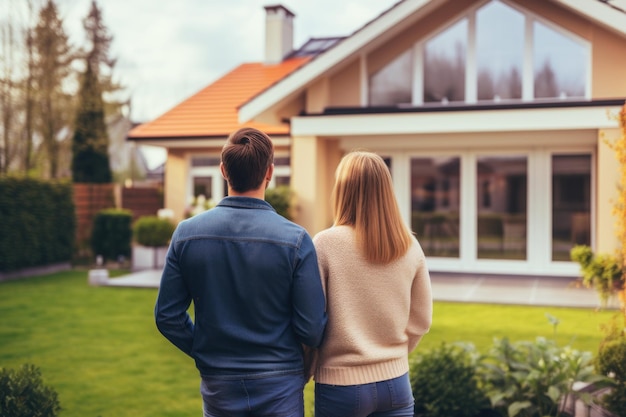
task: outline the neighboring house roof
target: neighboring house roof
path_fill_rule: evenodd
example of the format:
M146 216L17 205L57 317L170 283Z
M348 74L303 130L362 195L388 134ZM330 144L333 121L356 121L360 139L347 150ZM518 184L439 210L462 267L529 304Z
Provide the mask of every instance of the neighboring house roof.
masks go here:
M310 60L310 56L298 56L287 60L275 65L269 65L262 63L246 63L239 66L159 117L152 121L137 126L128 133L127 138L132 140L151 139L224 137L243 126L250 126L255 127L270 134L289 134L289 125L270 125L252 122L242 124L238 123L237 109L241 104L260 91L265 89L295 70Z
M253 96L239 108L239 121L243 123L253 119L272 108L285 103L299 95L306 87L320 78L329 71L339 66L346 61L362 54L374 45L384 40L391 38L428 13L443 4L446 0L401 0L394 5L356 31L350 36L337 43L298 71L286 76L273 85ZM626 13L623 8L625 0L551 0L576 13L587 18L608 29L626 38Z

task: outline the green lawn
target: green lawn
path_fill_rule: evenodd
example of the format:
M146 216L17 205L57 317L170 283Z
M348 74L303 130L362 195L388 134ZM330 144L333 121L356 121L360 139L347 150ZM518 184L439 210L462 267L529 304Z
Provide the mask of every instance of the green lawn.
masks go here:
M0 367L16 368L25 363L32 363L41 369L44 381L58 392L62 408L61 417L173 417L198 416L201 412L198 375L191 360L171 346L157 331L154 325L152 312L157 290L88 286L86 271L72 271L23 280L0 283ZM608 322L614 313L580 309L444 303L435 303L433 328L418 347L419 352L439 346L441 342L472 342L483 352L490 346L494 337L508 337L512 340L534 340L537 336L554 337L553 328L546 318L547 313L560 319L556 334L559 344L570 344L577 349L595 352L601 338L600 325ZM312 388L309 384L305 392L308 404L312 403Z

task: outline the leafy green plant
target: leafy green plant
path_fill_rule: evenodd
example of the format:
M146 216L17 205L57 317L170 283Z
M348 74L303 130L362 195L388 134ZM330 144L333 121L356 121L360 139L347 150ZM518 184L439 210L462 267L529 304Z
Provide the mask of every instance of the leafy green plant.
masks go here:
M32 364L26 364L16 370L4 368L0 369L0 415L4 417L30 417L34 416L47 417L55 417L61 409L57 392L52 388L43 384L40 370Z
M611 391L601 399L602 405L615 414L619 416L626 416L626 337L621 336L608 340L601 345L595 361L595 365L597 372L608 377L611 389Z
M170 219L165 218L161 218L157 216L144 216L137 219L133 226L133 232L135 241L141 245L151 247L161 247L167 245L176 226Z
M423 354L418 354L411 363L410 372L410 377L415 403L415 416L424 417L473 417L478 415L480 411L489 407L489 401L487 396L480 386L476 371L479 358L473 345L467 344L449 344L443 343L440 347Z
M506 338L495 340L492 348L482 364L481 375L493 406L506 416L532 417L563 416L562 406L571 395L576 395L573 386L574 382L593 382L603 378L594 373L592 354L588 352L581 352L568 346L562 348L557 346L555 342L540 337L533 342L527 341L511 342Z
M265 193L265 200L276 210L278 214L290 220L292 219L290 212L291 201L293 194L293 192L290 187L286 186L279 186L279 187L267 189Z
M610 297L620 292L624 287L624 273L621 260L616 256L605 254L594 254L591 248L586 245L575 245L570 252L571 260L579 263L581 272L583 285L589 288L594 288L597 292L603 307L606 306Z
M91 240L91 247L94 255L100 255L106 260L116 260L120 257L129 257L131 253L131 249L132 231L131 227L132 219L132 211L121 209L104 209L95 214Z

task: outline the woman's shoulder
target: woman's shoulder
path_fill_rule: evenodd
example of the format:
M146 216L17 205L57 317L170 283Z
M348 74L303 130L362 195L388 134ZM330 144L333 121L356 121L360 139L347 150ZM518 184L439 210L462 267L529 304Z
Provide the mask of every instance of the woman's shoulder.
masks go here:
M353 238L354 232L352 227L343 225L338 226L333 226L329 228L323 230L319 232L313 237L313 241L316 246L321 245L331 245L336 242L348 240Z

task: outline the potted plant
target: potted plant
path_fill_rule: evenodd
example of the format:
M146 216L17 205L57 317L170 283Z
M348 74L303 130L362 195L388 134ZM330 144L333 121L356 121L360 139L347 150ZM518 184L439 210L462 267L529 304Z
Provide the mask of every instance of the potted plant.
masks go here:
M133 269L159 268L163 267L168 245L173 232L176 226L170 218L164 218L156 216L142 216L133 224L133 233L134 239L137 244L133 248ZM151 259L150 263L145 261L148 255Z

